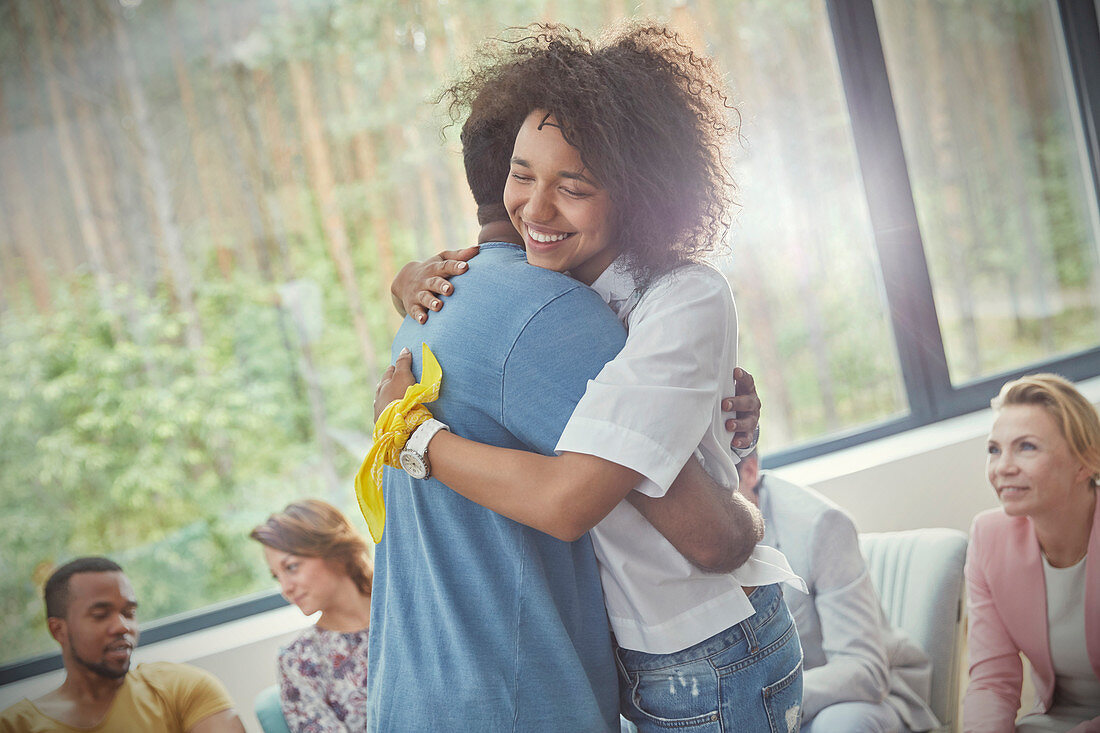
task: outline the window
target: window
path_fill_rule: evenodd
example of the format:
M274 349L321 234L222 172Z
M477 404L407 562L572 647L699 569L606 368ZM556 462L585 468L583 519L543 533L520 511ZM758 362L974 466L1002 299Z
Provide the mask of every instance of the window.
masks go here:
M1051 358L1095 347L1100 339L1100 221L1078 106L1055 5L1043 1L1000 6L982 2L965 6L938 0L905 3L875 2L888 68L952 383L957 385Z
M966 180L951 179L935 167L961 155L961 142L974 143L975 132L946 124L963 97L973 94L974 127L991 124L991 107L975 100L988 99L988 85L967 89L959 48L966 46L968 54L1022 54L1055 86L1044 88L1024 119L1042 119L1056 145L1059 164L1028 180L1031 187L1052 192L1060 187L1079 189L1055 195L1057 206L1037 192L1023 199L1032 209L1017 215L1055 218L1076 228L1076 236L1044 229L1068 253L1053 254L1043 266L1048 274L1074 259L1090 272L1096 259L1097 104L1100 93L1096 15L1091 5L1040 0L1015 4L1012 12L997 3L959 5L938 0L892 5L865 0L832 0L827 5L864 183L910 414L855 435L823 437L815 443L786 450L778 460L791 460L984 407L1006 379L1031 371L1054 370L1076 380L1100 373L1100 342L1094 306L1078 307L1061 321L1077 319L1070 327L1052 325L1047 334L1029 338L1026 324L1016 344L997 343L984 336L986 353L979 369L968 366L958 345L970 336L951 298L952 271L939 263L958 252L958 243L947 236L982 236L993 245L984 263L1013 260L1009 246L980 228L992 218L985 210L957 204L971 180L998 186L998 157L966 157ZM1003 291L990 294L988 269L974 262L970 296L988 314L1009 299ZM957 214L956 221L985 216L976 228L937 229L941 220ZM971 14L990 20L993 31L967 34L974 21ZM1063 283L1081 281L1081 271L1054 274ZM939 88L940 107L917 96ZM933 139L947 146L938 158L924 154L935 149ZM1025 131L1018 139L1022 147L1038 147ZM941 45L931 45L927 28ZM918 104L930 105L922 118ZM952 13L968 16L965 22L953 18ZM1058 330L1073 331L1071 336L1055 334ZM1078 324L1092 320L1082 333Z
M452 127L441 141L442 120L429 99L462 57L503 26L545 17L593 31L626 11L623 2L531 0L501 6L473 0L386 3L321 0L39 2L18 0L0 7L0 431L0 509L5 515L0 576L0 683L60 664L48 639L37 589L53 564L81 554L110 554L126 567L139 592L148 641L280 603L248 529L296 497L327 497L357 519L349 480L367 449L369 406L397 319L389 304L388 283L402 261L468 243L476 229ZM1077 378L1100 374L1100 229L1097 206L1100 33L1094 4L1049 0L990 2L839 0L644 0L636 12L665 19L720 60L744 120L733 164L742 201L725 266L741 308L742 364L756 374L765 405L763 453L774 465L980 408L1006 377L1043 367Z
M784 447L904 415L907 406L866 203L825 6L814 2L729 4L712 19L704 19L708 41L724 68L733 70L731 81L744 123L741 132L745 142L733 166L742 194L727 273L733 285L740 318L741 361L752 369L767 403L761 450L764 456Z

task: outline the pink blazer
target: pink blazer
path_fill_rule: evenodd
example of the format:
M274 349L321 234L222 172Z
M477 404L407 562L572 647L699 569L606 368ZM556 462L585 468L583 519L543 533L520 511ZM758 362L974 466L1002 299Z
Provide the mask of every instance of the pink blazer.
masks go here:
M1016 713L1020 705L1022 674L1021 652L1028 658L1033 670L1032 678L1038 697L1034 712L1045 712L1051 704L1055 680L1049 644L1046 607L1046 594L1040 547L1029 518L1011 517L998 508L981 513L974 520L971 528L965 570L968 604L969 685L964 699L963 726L968 733L1013 731ZM1100 504L1098 500L1089 541L1086 563L1086 645L1092 669L1100 678ZM1100 720L1078 730L1100 730Z

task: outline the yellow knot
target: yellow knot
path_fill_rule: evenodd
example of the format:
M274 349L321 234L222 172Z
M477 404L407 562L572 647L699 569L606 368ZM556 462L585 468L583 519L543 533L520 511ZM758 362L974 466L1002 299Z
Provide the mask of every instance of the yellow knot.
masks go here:
M380 415L374 426L372 446L355 477L355 488L359 506L368 526L372 538L376 543L380 541L385 523L385 508L382 487L383 464L400 469L399 456L412 432L421 424L432 417L432 413L422 404L434 401L438 397L442 376L441 367L426 343L422 343L422 376L419 382L408 387L403 398L390 403Z

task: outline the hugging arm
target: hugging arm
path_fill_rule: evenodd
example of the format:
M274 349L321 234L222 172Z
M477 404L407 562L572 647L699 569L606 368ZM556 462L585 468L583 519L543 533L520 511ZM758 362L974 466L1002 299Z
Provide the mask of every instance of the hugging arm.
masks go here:
M420 323L426 323L429 312L442 310L445 296L453 294L455 285L449 279L468 271L468 260L477 255L480 247L475 246L455 251L445 250L424 261L411 261L400 270L391 284L391 297L395 310L403 316L408 314ZM738 366L733 373L736 389L734 394L724 398L722 404L723 411L734 415L725 421L727 431L733 434L729 446L743 456L754 450L758 438L761 403L756 390L753 375Z
M544 532L564 541L575 541L600 521L641 479L640 474L606 460L578 453L564 453L558 456L547 456L527 451L502 448L474 442L446 432L440 432L430 442L429 453L433 475L448 486L472 501L521 523Z
M712 572L732 572L748 560L756 544L763 539L764 525L760 511L739 492L718 484L703 469L694 456L685 465L663 498L653 498L636 491L630 492L627 497L633 506L689 561L701 569Z
M677 301L691 309L711 309L725 339L732 338L734 318L728 287L717 274L702 277L698 287L682 288L697 295L663 301L633 322L626 347L596 380L616 379L612 365L625 361L626 368L653 381L646 391L647 403L640 406L638 396L610 383L606 388L620 394L613 407L601 391L584 396L592 411L582 417L572 448L564 444L569 426L558 445L558 457L480 445L446 433L438 433L429 446L429 459L437 478L467 498L522 523L564 540L576 539L599 521L626 496L686 559L703 569L726 571L739 567L750 554L761 533L760 513L732 489L718 485L691 456L704 430L709 426L719 388L723 342L715 343L711 333L687 333L682 343L654 333L649 324L664 317L690 322L676 307ZM584 432L593 424L603 431L620 411L651 411L663 420L646 415L653 435L630 433L631 454L616 461L615 450L592 449L593 442ZM410 355L404 354L383 378L376 401L376 414L411 383ZM543 373L556 371L544 361L585 351L583 342L571 350L557 342L534 362L543 364ZM650 368L654 354L663 369L689 374L690 385L676 389L662 370ZM640 453L659 452L659 466L647 466L645 474L633 468ZM665 498L643 497L632 491L647 477L670 487L666 493L652 481L646 481L648 492ZM600 435L604 446L620 444L621 434L613 429ZM553 388L531 390L547 400ZM578 406L569 422L572 426L582 408Z
M631 491L644 477L636 471L595 456L567 451L555 456L485 445L441 430L430 442L428 454L434 476L459 494L498 513L564 541L575 541L607 515L619 501L629 496L636 508L692 563L707 571L726 572L737 568L749 557L764 528L758 511L738 493L717 484L692 457L663 499L655 499ZM405 352L383 377L375 403L376 415L412 383L411 354Z

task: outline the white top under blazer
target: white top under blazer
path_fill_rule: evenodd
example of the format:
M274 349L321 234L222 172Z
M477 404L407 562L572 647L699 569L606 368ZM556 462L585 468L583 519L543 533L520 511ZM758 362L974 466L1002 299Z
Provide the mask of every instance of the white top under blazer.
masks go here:
M593 455L637 471L646 478L635 489L651 497L662 497L693 453L710 476L733 491L737 489L736 457L721 409L722 397L733 395L737 349L737 319L732 293L725 277L709 264L686 265L658 278L643 292L639 292L631 275L621 267L621 259L610 265L591 287L613 308L628 331L625 347L588 385L555 449ZM758 544L749 560L731 574L703 572L684 558L628 501L621 501L592 531L610 623L619 646L658 655L683 650L751 616L755 612L742 588L786 581L806 590L780 551Z

